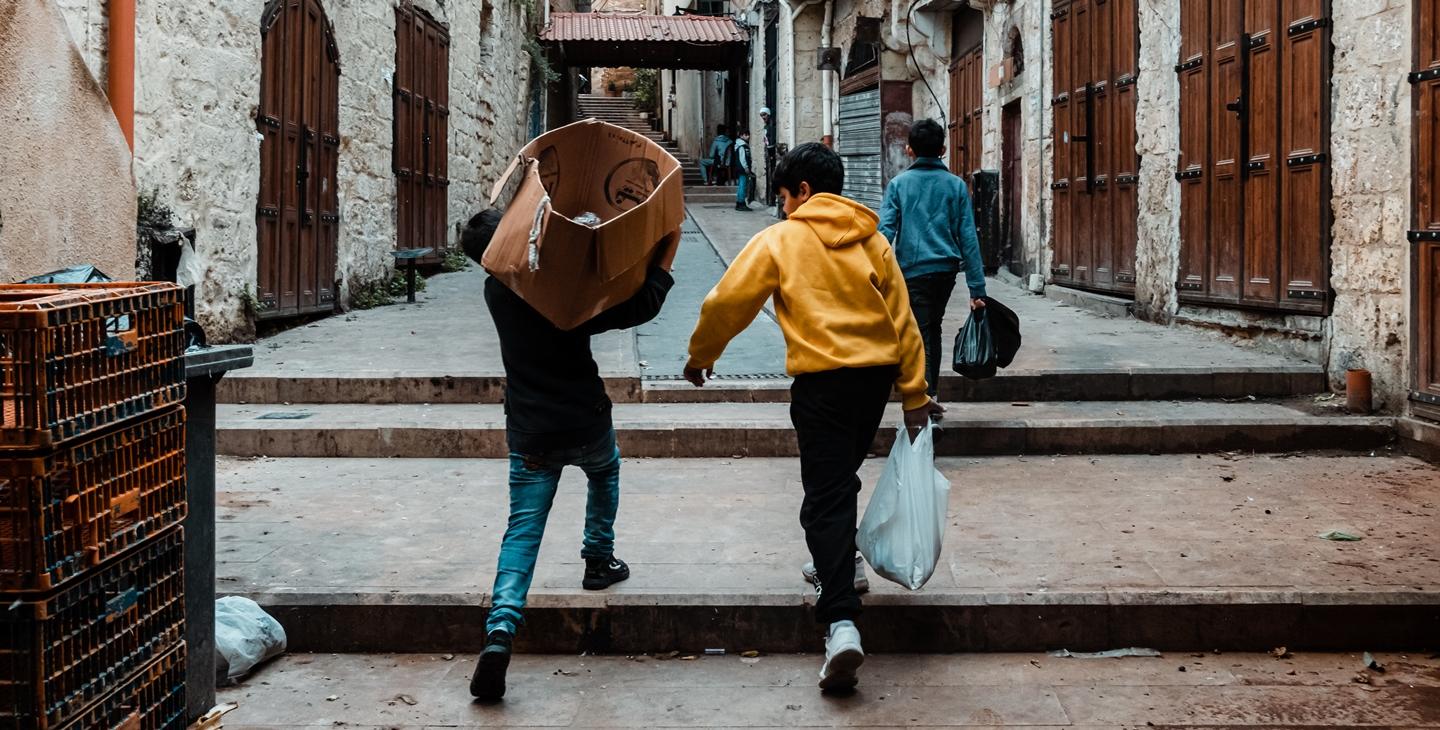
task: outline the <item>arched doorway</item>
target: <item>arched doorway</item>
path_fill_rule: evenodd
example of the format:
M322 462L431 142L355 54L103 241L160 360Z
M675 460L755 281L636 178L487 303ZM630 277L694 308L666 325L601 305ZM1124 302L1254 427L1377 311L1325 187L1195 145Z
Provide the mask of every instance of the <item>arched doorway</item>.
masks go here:
M261 180L257 219L258 236L257 317L264 319L332 311L335 301L336 248L339 222L336 183L338 147L338 84L340 69L333 29L318 0L270 0L262 17L263 54L260 102L256 125L264 138L261 147Z

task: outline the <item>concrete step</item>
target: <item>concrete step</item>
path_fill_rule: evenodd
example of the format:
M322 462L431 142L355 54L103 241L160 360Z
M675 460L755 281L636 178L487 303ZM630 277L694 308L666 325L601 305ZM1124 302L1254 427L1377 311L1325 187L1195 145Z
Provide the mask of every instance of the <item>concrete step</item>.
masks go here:
M944 432L937 439L936 452L943 455L1014 454L1197 453L1224 450L1279 452L1324 449L1372 450L1394 441L1394 419L1378 417L1318 416L1278 403L1104 402L951 403ZM508 454L502 405L227 405L217 415L217 453L235 456L338 457L440 457L501 458ZM618 404L613 415L623 453L636 457L675 458L742 456L796 456L797 447L787 405L774 403ZM877 453L887 453L900 419L899 405L892 404L873 446Z
M1168 726L1254 728L1283 726L1302 716L1315 727L1418 726L1440 722L1440 693L1435 680L1440 663L1422 654L1376 653L1373 658L1388 670L1371 685L1356 686L1357 652L1301 654L1279 660L1265 652L1094 661L1051 658L1042 654L936 655L905 654L869 656L860 671L860 689L854 697L820 696L815 675L823 660L817 638L804 655L735 656L745 649L732 644L727 656L705 656L702 647L652 656L565 656L516 654L509 665L504 707L475 703L464 689L475 662L474 653L286 654L240 685L220 689L218 702L239 705L224 717L226 728L491 728L543 723L567 727L695 728L899 726L902 715L914 727L992 726L1091 727L1089 721L1123 727Z
M952 483L940 566L922 590L910 592L873 573L860 626L873 652L1089 651L1139 646L1164 650L1409 649L1440 631L1440 562L1434 561L1433 540L1440 472L1423 462L1382 453L1370 456L1220 455L939 459L936 465ZM251 596L285 625L292 652L476 651L480 644L499 545L507 520L507 461L457 459L221 459L217 468L217 578L222 594ZM811 614L815 592L799 578L808 551L797 519L803 496L797 459L625 460L615 553L631 564L632 578L603 592L582 591L579 552L587 496L583 474L568 469L556 494L533 585L520 650L577 654L756 649L768 652L814 651L819 634ZM862 513L884 464L873 458L860 469ZM1316 536L1333 528L1359 534L1359 542L1330 542Z
M1280 398L1318 393L1326 389L1325 375L1318 367L1277 365L1222 368L1129 368L1020 370L982 381L967 380L953 373L941 374L941 397L949 402L1050 400L1050 401ZM446 403L465 404L502 402L504 379L501 373L463 375L417 372L413 369L344 375L292 375L281 372L259 373L241 370L220 381L218 391L219 402L236 404L331 403L398 404ZM617 403L758 402L788 402L790 381L783 377L765 376L718 379L698 390L676 377L646 379L611 377L606 379L608 392ZM733 193L715 203L692 201L694 205L721 205L733 201Z

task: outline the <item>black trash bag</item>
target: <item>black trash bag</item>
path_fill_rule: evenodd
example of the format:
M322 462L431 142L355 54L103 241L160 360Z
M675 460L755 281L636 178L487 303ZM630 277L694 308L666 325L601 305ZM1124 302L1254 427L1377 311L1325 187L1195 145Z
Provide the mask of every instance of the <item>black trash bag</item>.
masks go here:
M953 360L953 370L964 377L975 380L990 378L996 375L999 358L992 333L986 307L971 312L969 318L956 336Z
M1005 305L990 297L984 297L986 317L990 327L991 337L996 349L998 367L1003 369L1011 365L1021 345L1021 337L1018 316Z

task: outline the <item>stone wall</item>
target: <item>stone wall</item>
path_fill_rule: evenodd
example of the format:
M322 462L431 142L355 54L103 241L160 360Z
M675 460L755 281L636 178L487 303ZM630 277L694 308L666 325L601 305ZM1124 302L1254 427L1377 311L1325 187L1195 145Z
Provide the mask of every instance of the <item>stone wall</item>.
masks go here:
M1407 80L1412 58L1412 3L1393 0L1386 2L1332 2L1333 23L1332 156L1331 182L1333 193L1332 285L1336 298L1329 324L1329 368L1333 383L1342 385L1346 368L1361 367L1372 370L1375 392L1390 409L1402 408L1409 383L1407 367L1410 335L1407 314L1409 284L1407 231L1410 213L1412 110L1411 87Z
M1178 164L1180 143L1179 106L1180 85L1174 68L1178 60L1181 40L1179 26L1181 0L1143 0L1138 4L1140 33L1139 72L1137 83L1137 151L1141 156L1138 191L1138 216L1136 262L1136 311L1143 318L1167 323L1179 309L1176 281L1178 276L1180 239L1180 186L1174 176Z
M819 73L815 68L816 49L820 46L820 29L823 19L823 7L816 5L804 10L792 24L790 10L782 4L780 10L780 33L777 51L778 101L776 111L777 142L789 145L791 149L803 143L820 141L822 134L822 99Z
M0 282L9 282L72 265L91 263L116 279L134 277L136 194L130 167L131 155L100 84L96 81L71 39L73 32L51 0L7 0L0 8L0 130L0 246Z
M197 313L213 340L243 339L252 333L245 302L255 289L257 261L255 212L259 189L259 141L255 129L260 84L262 0L200 0L190 3L139 3L136 172L142 190L158 190L161 202L174 208L178 224L197 228L196 253L182 260L181 283L197 285ZM336 271L342 303L356 287L389 276L395 237L395 182L392 167L393 127L392 83L395 66L395 10L390 0L367 0L345 3L325 0L324 6L334 27L341 65L339 122L341 137L338 178L341 220ZM491 184L528 136L530 61L523 44L527 20L514 0L447 3L440 0L413 1L450 29L450 179L448 211L451 233L482 205ZM72 32L80 39L93 71L101 72L105 39L103 0L61 0Z

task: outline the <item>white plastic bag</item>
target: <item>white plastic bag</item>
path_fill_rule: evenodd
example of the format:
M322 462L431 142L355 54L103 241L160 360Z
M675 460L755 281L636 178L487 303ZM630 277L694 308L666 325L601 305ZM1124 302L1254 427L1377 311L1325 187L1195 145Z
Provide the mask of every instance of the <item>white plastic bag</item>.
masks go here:
M938 565L947 515L949 482L934 466L933 425L928 425L912 443L903 424L897 431L896 439L858 530L857 545L867 561L880 575L911 590L917 590L927 582Z
M236 682L261 663L284 652L287 644L287 638L282 625L252 600L241 597L226 597L217 600L215 615L216 624L215 641L217 682L219 686L227 686Z

